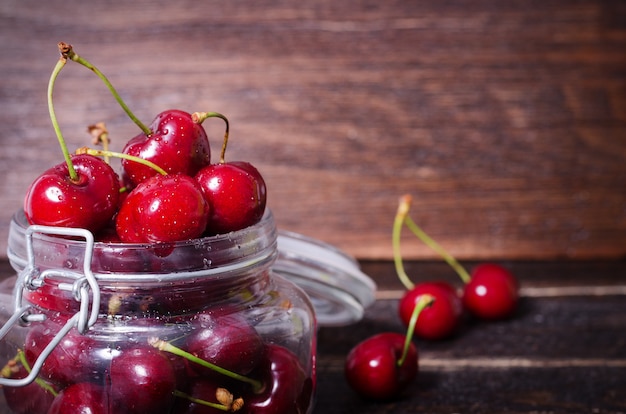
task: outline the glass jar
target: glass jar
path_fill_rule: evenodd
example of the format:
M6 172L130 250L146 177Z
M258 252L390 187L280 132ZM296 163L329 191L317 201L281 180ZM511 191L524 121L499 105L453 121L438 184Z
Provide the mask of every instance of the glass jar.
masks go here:
M330 246L294 233L279 233L269 210L258 224L234 233L169 244L123 244L96 242L86 230L28 226L22 211L15 214L11 223L7 253L18 277L4 279L0 287L0 304L6 317L0 330L0 355L6 363L0 379L9 413L41 414L79 411L84 406L96 413L157 413L172 414L218 412L225 408L242 412L311 413L316 385L316 339L317 319L328 325L348 324L360 318L365 307L374 300L375 284L358 270L357 262ZM10 304L4 292L14 289Z

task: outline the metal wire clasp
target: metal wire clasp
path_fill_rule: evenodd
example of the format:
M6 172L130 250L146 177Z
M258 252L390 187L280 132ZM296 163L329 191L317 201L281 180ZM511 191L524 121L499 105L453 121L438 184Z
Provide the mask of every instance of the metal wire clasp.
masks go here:
M28 376L20 379L0 378L0 385L7 386L24 386L32 382L37 376L45 360L68 332L75 326L80 333L84 333L97 321L100 305L100 290L96 279L91 269L94 246L94 236L90 231L83 229L32 225L27 228L25 233L28 259L27 266L19 275L16 286L14 300L14 313L0 330L0 341L4 338L15 324L27 324L45 320L45 315L41 313L33 313L31 304L23 304L23 293L25 289L36 290L45 284L48 277L60 277L69 281L57 284L59 289L72 292L74 299L80 303L78 312L72 316L47 345L34 363ZM35 263L35 253L33 245L33 234L43 234L76 237L85 239L84 259L82 272L77 272L66 269L47 269L40 272Z

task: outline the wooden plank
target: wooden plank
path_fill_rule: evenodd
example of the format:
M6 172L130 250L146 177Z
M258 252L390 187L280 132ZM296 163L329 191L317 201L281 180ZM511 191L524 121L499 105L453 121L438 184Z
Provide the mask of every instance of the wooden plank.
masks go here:
M368 311L364 320L349 328L322 328L319 335L319 395L316 409L320 412L337 413L359 412L363 413L412 412L446 413L455 412L485 413L500 412L523 413L550 412L591 412L606 413L623 412L626 408L623 396L626 391L626 337L622 328L626 323L624 316L626 302L623 295L610 295L600 298L581 297L541 298L525 298L521 312L509 321L493 323L470 323L453 339L439 342L415 341L419 348L421 368L418 380L396 401L381 403L365 401L356 396L345 381L343 370L345 356L356 343L378 332L389 331L403 332L403 328L395 318L396 300L380 300Z
M362 2L317 0L303 5L284 1L226 2L110 2L98 4L70 0L45 2L7 0L0 7L0 34L4 55L0 69L0 175L0 255L4 254L10 215L19 208L29 182L45 168L61 161L47 113L44 91L56 58L56 41L67 41L105 72L144 123L166 108L221 111L232 119L231 159L246 159L256 164L267 178L271 206L281 227L326 240L361 258L391 258L389 235L397 198L406 192L415 195L415 220L459 258L613 258L626 256L626 54L626 11L622 1L609 1L457 2L388 2L372 5ZM62 73L54 98L61 126L72 148L86 144L85 126L100 120L108 123L116 149L138 132L94 75L71 64ZM433 258L433 253L407 237L407 258ZM208 124L210 136L219 141L221 125Z
M398 401L383 403L363 401L354 394L345 383L341 369L322 358L320 365L320 376L326 380L320 382L316 412L339 414L358 412L368 414L407 412L412 413L418 412L439 413L491 413L495 412L520 413L555 412L586 413L591 412L604 414L625 412L626 407L623 401L625 385L622 367L513 368L505 369L480 368L469 370L448 370L435 367L426 367L415 382Z

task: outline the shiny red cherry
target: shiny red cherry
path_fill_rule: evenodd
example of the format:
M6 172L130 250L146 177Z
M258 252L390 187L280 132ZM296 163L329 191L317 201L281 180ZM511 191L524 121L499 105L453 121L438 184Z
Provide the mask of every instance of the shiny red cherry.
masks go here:
M416 305L421 297L426 294L432 295L435 299L434 303L430 306L422 310L415 324L415 334L421 338L431 340L437 340L447 338L454 334L460 323L463 311L463 304L455 288L447 282L441 281L431 281L417 284L411 289L405 292L399 303L399 314L404 325L408 327L411 317Z
M120 355L113 358L110 365L109 388L112 412L132 414L141 414L157 412L168 412L174 403L174 392L176 388L176 373L167 356L154 348L146 346L139 347L123 350Z
M34 180L28 189L24 201L24 211L29 223L42 225L81 228L96 232L103 228L109 223L117 208L119 196L119 178L113 169L100 158L90 155L72 155L71 160L77 175L76 181L71 179L67 163L61 163L47 170Z
M392 332L384 332L371 337L357 344L348 354L345 364L345 375L348 383L361 397L371 400L389 400L399 396L404 389L414 380L418 372L418 350L412 342L409 347L406 358L400 366L398 362L402 356L405 344L405 336L401 334Z
M248 393L243 396L244 405L238 413L273 414L277 413L286 414L307 414L313 391L313 385L311 379L307 377L296 355L286 348L273 344L268 344L266 358L251 375L261 381L265 385L259 393Z
M186 351L197 357L227 370L243 375L247 374L263 359L265 351L265 345L261 337L250 323L244 318L237 314L203 314L197 315L195 329L184 342ZM218 375L214 371L197 364L190 364L190 368L198 374L213 376Z
M116 217L116 228L119 238L126 243L133 243L172 242L197 238L202 235L206 227L210 211L199 184L191 177L181 174L169 174L150 177L138 185L126 198L120 208Z
M463 296L463 303L466 309L472 314L479 318L489 320L503 319L512 315L517 307L519 299L519 288L518 283L514 275L507 269L497 264L491 263L485 263L478 266L472 271L470 280L465 285Z
M72 384L61 391L54 400L47 414L75 414L79 413L98 414L109 414L109 400L107 392L103 386L95 383L87 382Z
M141 133L128 141L123 150L124 153L142 158L152 162L171 174L181 173L192 176L196 174L199 170L210 163L210 145L205 131L201 123L194 122L190 113L172 109L163 112L156 116L149 128L151 132L150 134ZM154 169L129 160L123 160L122 165L125 173L132 182L137 184L158 173Z
M242 229L258 222L263 215L266 204L266 185L263 178L257 169L251 163L240 161L213 164L205 167L196 175L196 179L200 184L206 199L212 209L206 231L211 234L221 234Z

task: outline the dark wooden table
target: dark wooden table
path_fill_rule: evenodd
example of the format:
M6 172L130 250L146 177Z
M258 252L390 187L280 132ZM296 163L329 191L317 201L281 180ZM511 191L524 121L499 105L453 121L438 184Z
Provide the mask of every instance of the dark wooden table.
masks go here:
M385 331L404 331L396 315L396 304L403 291L390 262L369 261L361 263L363 270L378 282L377 301L369 308L361 321L348 327L321 328L319 332L317 405L314 412L322 414L385 413L626 413L626 304L626 261L578 262L504 262L521 280L523 297L518 313L508 321L484 323L466 320L458 335L446 341L434 342L416 340L420 353L420 372L418 378L400 399L386 403L375 403L362 400L355 395L344 380L343 367L345 356L356 343L374 334ZM446 265L439 262L410 262L405 266L415 281L441 279L456 283L456 277ZM0 269L3 275L10 271L7 262L0 262Z
M363 270L377 279L379 285L378 300L367 312L364 319L353 326L342 328L322 328L319 334L319 374L318 413L621 413L626 412L626 286L623 281L626 274L626 261L614 262L520 262L506 263L521 279L523 297L519 311L511 320L486 323L467 321L457 336L449 340L438 342L416 341L420 352L421 369L418 379L401 399L388 403L373 403L360 400L350 389L342 377L345 354L359 341L381 331L402 331L396 312L397 298L403 293L390 262L363 262ZM447 266L437 262L412 262L406 268L420 280L443 278L455 282L455 276Z

